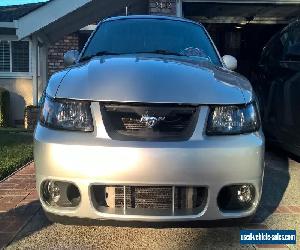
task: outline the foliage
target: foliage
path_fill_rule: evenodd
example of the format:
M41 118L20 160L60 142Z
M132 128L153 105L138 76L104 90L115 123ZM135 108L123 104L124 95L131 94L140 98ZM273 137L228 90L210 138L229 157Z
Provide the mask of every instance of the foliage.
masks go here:
M0 88L0 127L7 127L9 124L9 120L10 102L10 95L8 91L2 88Z
M0 180L4 178L9 175L22 166L33 159L33 138L32 134L23 129L9 128L0 128Z

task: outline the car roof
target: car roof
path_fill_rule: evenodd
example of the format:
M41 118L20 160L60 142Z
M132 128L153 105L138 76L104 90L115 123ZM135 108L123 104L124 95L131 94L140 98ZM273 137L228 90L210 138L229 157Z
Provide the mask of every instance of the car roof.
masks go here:
M193 23L202 26L202 24L191 20L179 17L172 16L156 15L129 15L127 16L117 16L108 18L103 20L103 22L110 21L120 20L129 19L148 19L165 20L169 20L186 22Z
M280 31L277 33L275 34L282 33L283 33L291 28L293 28L295 26L299 26L300 24L300 20L296 19L298 20L293 21L286 26Z

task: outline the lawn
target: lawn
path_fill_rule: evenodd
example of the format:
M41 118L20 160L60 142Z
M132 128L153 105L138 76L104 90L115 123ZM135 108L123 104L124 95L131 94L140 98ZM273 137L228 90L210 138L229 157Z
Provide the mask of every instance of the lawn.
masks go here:
M26 163L33 159L33 140L32 133L25 131L27 130L12 128L0 128L0 180L4 178L22 166Z

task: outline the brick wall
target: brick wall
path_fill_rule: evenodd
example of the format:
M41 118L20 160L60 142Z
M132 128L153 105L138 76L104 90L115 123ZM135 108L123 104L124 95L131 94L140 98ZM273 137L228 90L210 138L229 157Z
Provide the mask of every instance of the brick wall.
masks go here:
M176 15L176 0L149 0L149 14L160 15Z
M79 48L79 42L78 35L79 34L76 33L69 35L66 36L62 39L56 42L52 45L49 47L48 54L48 75L49 77L54 73L65 68L63 58L64 53L68 51L73 49L78 50Z

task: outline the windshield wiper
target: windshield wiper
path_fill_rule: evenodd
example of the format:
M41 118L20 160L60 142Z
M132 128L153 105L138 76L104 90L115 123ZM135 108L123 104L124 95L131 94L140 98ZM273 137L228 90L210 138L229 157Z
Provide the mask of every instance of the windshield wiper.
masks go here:
M162 50L144 51L136 52L132 52L132 54L144 54L142 53L149 54L156 54L167 55L184 56L184 55L177 52L165 50L160 49ZM96 54L84 56L80 58L79 62L86 61L92 58L97 56L108 55L120 55L124 53L119 53L107 51L100 51L96 53Z
M177 52L165 50L160 49L158 50L148 51L134 52L138 54L144 54L142 53L149 54L155 54L168 55L183 56L184 56L184 55Z
M80 58L79 62L86 61L92 58L97 56L108 55L119 55L120 53L113 52L107 51L100 51L92 55L90 55L84 56Z

